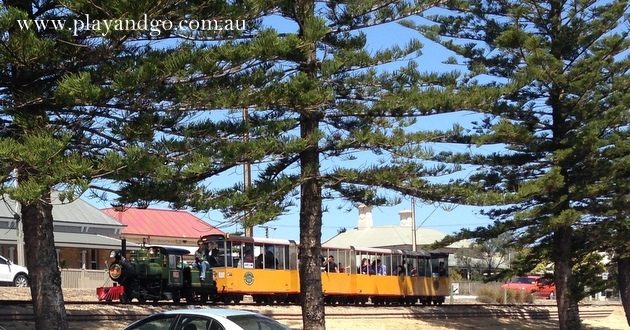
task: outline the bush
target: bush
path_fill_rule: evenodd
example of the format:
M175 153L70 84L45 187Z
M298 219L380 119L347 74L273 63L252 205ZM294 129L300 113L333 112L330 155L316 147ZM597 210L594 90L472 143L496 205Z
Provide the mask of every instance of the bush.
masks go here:
M476 301L483 303L487 303L504 304L504 298L507 298L506 301L507 304L518 304L533 303L534 299L534 295L526 292L522 290L506 290L499 287L487 285L488 286L481 287L477 292L477 296Z

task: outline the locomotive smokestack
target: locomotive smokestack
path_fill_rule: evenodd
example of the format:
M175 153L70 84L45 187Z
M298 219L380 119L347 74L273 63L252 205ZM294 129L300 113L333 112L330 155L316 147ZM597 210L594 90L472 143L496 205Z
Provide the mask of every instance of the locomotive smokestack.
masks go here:
M121 256L125 258L126 258L126 239L123 238L121 241Z

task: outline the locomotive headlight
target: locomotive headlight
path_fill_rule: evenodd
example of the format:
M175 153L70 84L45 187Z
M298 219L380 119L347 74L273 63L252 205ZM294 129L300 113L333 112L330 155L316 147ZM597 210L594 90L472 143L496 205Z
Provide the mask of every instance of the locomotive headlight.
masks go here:
M111 264L109 268L109 276L114 280L118 279L121 276L122 272L122 268L120 264Z

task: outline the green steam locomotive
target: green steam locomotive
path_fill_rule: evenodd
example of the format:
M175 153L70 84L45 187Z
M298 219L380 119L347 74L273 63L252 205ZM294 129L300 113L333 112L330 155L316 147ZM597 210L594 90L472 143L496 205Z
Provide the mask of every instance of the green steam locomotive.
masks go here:
M113 262L108 268L109 277L123 287L123 292L119 298L121 302L131 302L134 298L140 302L168 300L178 303L183 299L188 303L205 303L209 297L214 297L217 293L215 280L210 269L208 270L204 280L200 279L200 270L196 267L191 267L185 262L183 257L190 254L189 250L178 248L155 246L143 246L138 250L130 251L128 258L125 258L125 250L123 245L123 250L112 252Z

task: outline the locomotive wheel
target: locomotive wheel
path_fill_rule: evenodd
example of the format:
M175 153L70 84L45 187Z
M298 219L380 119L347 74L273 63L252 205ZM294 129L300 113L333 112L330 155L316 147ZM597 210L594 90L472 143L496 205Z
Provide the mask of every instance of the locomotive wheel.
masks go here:
M185 289L182 296L186 300L186 304L190 304L194 303L194 296L193 292L189 289Z
M137 298L140 303L145 303L146 301L146 297L142 296L140 296Z
M204 293L203 293L199 295L201 296L200 297L199 299L201 304L205 304L206 303L208 299L208 295Z
M130 301L125 293L123 293L121 294L119 299L121 303L125 304L130 303Z

